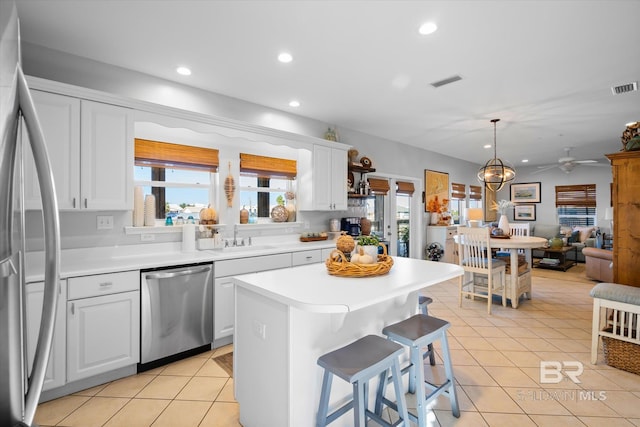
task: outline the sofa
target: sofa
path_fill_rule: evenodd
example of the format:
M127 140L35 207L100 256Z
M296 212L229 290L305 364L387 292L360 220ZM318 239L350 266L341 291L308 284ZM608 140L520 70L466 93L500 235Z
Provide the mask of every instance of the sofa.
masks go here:
M565 229L559 224L532 224L530 227L530 235L543 238L549 240L555 237L566 239L566 245L577 246L577 262L585 262L585 257L582 250L587 247L597 247L598 227L576 227L573 229ZM543 257L544 252L540 250L532 250L532 257ZM572 260L575 256L573 250L567 254L567 259Z
M582 249L585 260L585 274L590 279L597 280L603 282L613 282L613 272L612 265L613 251L590 247L586 247Z

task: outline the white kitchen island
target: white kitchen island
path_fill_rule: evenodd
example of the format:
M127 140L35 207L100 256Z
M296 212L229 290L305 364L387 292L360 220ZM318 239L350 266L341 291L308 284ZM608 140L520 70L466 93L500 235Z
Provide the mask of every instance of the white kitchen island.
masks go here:
M244 427L301 427L314 425L319 399L323 371L317 364L318 357L368 334L380 334L384 326L407 318L417 311L418 290L463 275L462 267L451 264L396 257L391 271L387 275L365 278L345 278L328 275L325 264L315 264L234 277L236 313L234 340L234 379L236 399L240 406L240 421ZM335 379L331 396L332 407L347 400L353 390L345 381ZM354 424L350 413L333 422L332 426L348 426Z

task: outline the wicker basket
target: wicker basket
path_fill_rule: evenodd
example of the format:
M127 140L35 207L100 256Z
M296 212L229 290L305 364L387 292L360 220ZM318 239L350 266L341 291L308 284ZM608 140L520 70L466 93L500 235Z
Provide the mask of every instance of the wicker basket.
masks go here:
M369 277L387 274L393 265L393 258L387 254L387 249L385 245L381 243L378 245L383 247L383 254L378 254L378 262L373 264L358 264L349 262L343 253L337 249L333 251L325 262L329 274L344 277Z
M636 374L640 376L640 345L610 337L602 336L605 363L610 366ZM612 327L604 330L606 332L612 332Z

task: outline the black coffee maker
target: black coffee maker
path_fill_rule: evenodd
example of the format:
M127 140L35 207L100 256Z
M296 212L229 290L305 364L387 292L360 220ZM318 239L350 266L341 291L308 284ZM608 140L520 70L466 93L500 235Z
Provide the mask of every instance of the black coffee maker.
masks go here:
M361 230L360 223L360 217L346 217L341 219L341 231L346 231L348 235L355 237L360 235Z

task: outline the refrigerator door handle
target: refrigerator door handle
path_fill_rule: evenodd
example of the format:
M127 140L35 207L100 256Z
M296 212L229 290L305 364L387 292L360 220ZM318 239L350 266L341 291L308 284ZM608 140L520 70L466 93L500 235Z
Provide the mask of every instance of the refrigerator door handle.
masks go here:
M45 239L45 282L44 289L43 310L31 376L29 378L25 402L23 422L27 425L32 425L44 381L53 338L58 291L60 264L59 217L57 200L54 185L54 181L43 133L22 69L18 66L17 79L18 96L20 107L29 136L39 182L42 201Z

